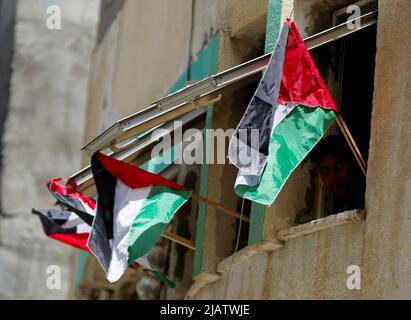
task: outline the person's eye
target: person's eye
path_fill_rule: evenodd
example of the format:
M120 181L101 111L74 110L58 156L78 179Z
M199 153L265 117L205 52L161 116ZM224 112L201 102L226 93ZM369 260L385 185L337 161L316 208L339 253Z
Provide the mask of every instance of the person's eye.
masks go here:
M342 168L343 168L344 164L340 162L337 162L334 166L335 169L338 170Z
M320 170L319 170L321 175L323 175L323 176L327 174L328 172L329 171L325 168L320 168Z

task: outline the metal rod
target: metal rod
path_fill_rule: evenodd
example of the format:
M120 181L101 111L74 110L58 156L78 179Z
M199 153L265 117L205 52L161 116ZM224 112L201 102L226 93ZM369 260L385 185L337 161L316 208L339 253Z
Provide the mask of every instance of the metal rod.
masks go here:
M221 204L210 200L199 195L195 193L192 193L191 197L196 200L202 202L204 202L218 210L226 214L246 222L250 222L250 218L239 213L233 210L232 210Z
M337 123L345 138L360 168L364 175L365 177L366 175L366 170L367 170L365 161L360 152L358 147L349 130L345 123L345 122L340 114L338 114L337 117Z
M191 241L175 234L170 233L172 232L165 231L161 236L166 239L170 240L179 244L191 250L195 251L195 246L194 242Z
M132 143L127 144L127 147L117 152L108 153L108 155L116 159L121 161L125 161L126 159L131 158L136 154L149 147L160 140L162 138L167 135L166 131L172 132L174 124L172 123L166 123L158 128L164 129L159 134L147 136ZM71 176L70 176L69 180L74 181L75 185L80 187L79 191L82 191L82 186L86 183L92 180L91 166L89 165ZM199 110L194 110L178 119L182 122L183 126L188 125L194 121L200 119L205 116L207 110L203 109L197 109Z

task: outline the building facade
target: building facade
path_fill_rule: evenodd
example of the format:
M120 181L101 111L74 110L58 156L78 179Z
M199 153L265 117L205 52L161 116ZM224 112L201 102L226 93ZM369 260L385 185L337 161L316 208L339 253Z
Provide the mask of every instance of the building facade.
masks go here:
M288 16L295 21L303 37L315 41L323 30L334 30L338 36L318 44L310 51L367 163L365 208L327 216L332 203L309 160L304 160L289 179L274 204L270 208L243 200L235 195L233 186L237 172L228 162L216 164L173 164L158 168L152 163L151 152L152 145L126 157L128 162L139 165L194 189L200 195L250 217L248 222L238 220L210 206L192 199L176 214L168 229L191 243L195 250L166 239L160 239L150 254L150 260L177 284L176 289L168 289L142 269L129 270L118 283L109 284L97 262L90 256L80 253L73 259L72 298L87 299L368 299L411 298L410 261L411 246L407 238L411 217L410 118L406 105L411 97L410 83L411 59L407 53L411 47L409 34L411 9L407 0L378 1L316 0L175 0L171 1L107 0L101 2L88 82L83 131L85 144L100 134L118 120L131 114L141 112L157 100L187 86L273 51L282 24ZM199 117L187 123L187 127L228 130L237 126L258 84L258 76L249 76L227 87L215 101L196 107L204 111ZM217 141L204 139L205 158L217 148ZM83 166L89 163L90 155L85 151L81 154ZM360 26L346 22L361 15ZM86 192L92 196L95 192L90 181ZM130 144L137 144L145 136L137 136ZM110 146L111 151L118 152L118 146ZM335 125L329 133L339 133Z

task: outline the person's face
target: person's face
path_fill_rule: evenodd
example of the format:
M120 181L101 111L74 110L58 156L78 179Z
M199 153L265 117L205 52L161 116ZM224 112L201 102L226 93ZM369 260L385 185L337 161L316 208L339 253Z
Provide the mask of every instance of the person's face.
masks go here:
M348 190L348 186L350 177L350 169L349 165L345 159L337 155L329 154L325 154L319 158L317 166L321 177L327 189L335 195L340 196L344 194Z

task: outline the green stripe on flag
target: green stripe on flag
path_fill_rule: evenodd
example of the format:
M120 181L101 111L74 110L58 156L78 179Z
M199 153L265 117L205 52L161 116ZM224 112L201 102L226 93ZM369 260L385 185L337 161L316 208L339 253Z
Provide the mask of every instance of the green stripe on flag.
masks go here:
M174 282L160 272L156 270L150 270L153 274L159 281L163 283L169 288L170 288L174 289L176 286L175 282Z
M148 197L144 201L141 209L131 225L129 233L128 258L128 263L130 264L138 258L146 254L153 247L172 218L174 214L191 196L191 190L178 190L164 186L153 186Z
M269 150L269 154L266 167L261 177L260 183L256 186L238 185L235 190L238 195L244 198L267 205L271 205L281 190L284 184L290 175L298 165L308 154L313 148L336 118L335 112L330 110L319 107L314 108L298 105L287 116L275 129L270 140Z

